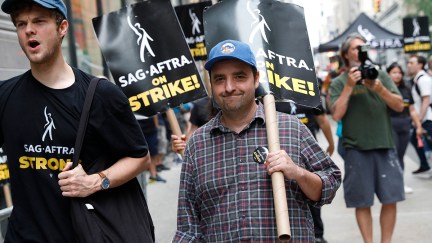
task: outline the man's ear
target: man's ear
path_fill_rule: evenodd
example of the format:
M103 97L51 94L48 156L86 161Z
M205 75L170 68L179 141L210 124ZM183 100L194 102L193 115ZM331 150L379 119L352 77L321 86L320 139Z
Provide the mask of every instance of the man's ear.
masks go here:
M259 82L260 78L260 72L257 70L255 77L255 81L254 79L255 85L255 89L257 89L259 85L260 81Z
M59 26L59 32L62 38L67 34L68 26L68 21L64 19L64 21L63 19Z

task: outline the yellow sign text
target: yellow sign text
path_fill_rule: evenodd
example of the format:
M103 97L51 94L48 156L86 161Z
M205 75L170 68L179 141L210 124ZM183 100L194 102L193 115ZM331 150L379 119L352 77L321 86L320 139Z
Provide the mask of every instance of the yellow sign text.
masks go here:
M130 106L131 106L133 112L137 111L143 107L148 106L172 97L197 89L201 86L199 82L196 74L177 80L173 82L167 82L165 76L160 77L156 82L155 78L151 83L158 83L162 85L143 92L134 96L129 97Z

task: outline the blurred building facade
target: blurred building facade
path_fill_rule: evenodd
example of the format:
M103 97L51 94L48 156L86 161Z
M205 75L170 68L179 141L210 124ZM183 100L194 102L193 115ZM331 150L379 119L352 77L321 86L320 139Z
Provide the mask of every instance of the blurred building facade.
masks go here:
M109 73L106 67L104 67L103 60L92 25L92 18L119 9L127 4L133 4L144 0L63 0L72 10L73 20L69 20L74 33L73 38L70 38L72 33L68 33L63 41L62 47L65 58L68 63L94 75L104 75L108 77ZM2 53L2 60L0 63L0 81L7 79L22 73L29 69L29 64L18 43L14 27L8 15L0 11L0 53ZM199 0L171 0L173 6L195 2L199 2ZM72 39L74 43L73 49L70 45ZM1 5L5 0L0 0Z
M384 1L378 0L370 0L366 1L360 0L353 0L349 1L341 0L327 0L323 6L323 13L319 20L321 26L320 37L320 42L324 43L334 38L340 34L357 18L360 13L364 13L381 26L386 29L399 35L403 35L403 18L409 15L422 15L422 11L417 6L407 4L405 0L388 0ZM389 50L373 50L369 52L370 55L373 60L384 67L395 61L399 62L402 66L406 65L406 55L402 49L393 49ZM333 56L335 53L324 53L324 58L321 56L321 60L325 59L325 56ZM429 18L431 22L431 16Z
M85 0L71 0L65 1L72 9L73 20L68 21L73 25L74 38L73 39L75 44L74 53L70 52L70 33L67 34L62 45L63 53L67 62L71 64L73 54L76 56L76 63L72 63L72 65L82 69L95 75L103 75L103 64L102 59L96 38L94 34L91 19L98 16L98 9L107 12L119 9L124 1L118 0L95 0L91 1ZM0 65L0 80L4 80L22 73L29 69L29 64L18 43L14 27L10 20L10 16L0 11L0 50L3 55ZM4 0L0 0L0 4L3 3Z

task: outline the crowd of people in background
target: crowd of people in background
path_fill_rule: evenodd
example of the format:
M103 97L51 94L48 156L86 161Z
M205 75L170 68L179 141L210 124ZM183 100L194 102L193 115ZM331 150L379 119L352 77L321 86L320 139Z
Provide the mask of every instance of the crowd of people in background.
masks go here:
M430 104L432 89L432 56L428 60L420 55L411 55L405 73L402 65L396 62L392 63L384 70L379 72L376 80L365 80L357 69L359 65L357 45L366 44L363 36L353 33L342 46L340 55L333 62L327 76L319 83L324 102L322 106L312 109L288 102L278 102L276 107L278 111L295 116L308 127L314 138L318 130L322 131L328 143L327 153L332 156L335 146L332 132L337 134L337 151L345 162L344 195L347 207L352 207L356 209L355 213L360 231L365 242L370 242L372 238L372 217L370 208L373 204L373 196L377 195L382 204L381 217L381 232L382 242L390 242L396 222L396 203L405 200L405 193L413 193L414 189L404 184L403 173L405 166L404 158L409 142L415 149L418 156L419 168L411 173L416 176L431 177L428 154L432 147L432 113ZM195 131L213 118L219 110L210 96L191 103L191 109L179 115L185 115L185 124L182 137L174 135L163 137L168 139L168 151L179 152L184 150L188 141ZM320 215L320 207L309 207L313 217L316 242L326 242L324 238L324 221ZM331 131L327 113L337 122L337 131ZM392 180L380 179L374 176L382 171L392 176ZM367 122L368 132L363 128ZM151 174L150 183L155 175ZM385 160L389 163L378 163ZM367 94L362 97L357 94ZM370 106L376 108L371 111Z
M47 170L35 175L29 170L11 166L11 181L16 189L13 194L14 210L9 224L5 242L74 242L76 237L71 230L73 224L66 198L79 197L89 198L103 190L111 192L118 186L123 194L129 191L142 210L137 214L140 242L151 242L155 240L153 223L144 197L135 178L144 171L149 174L147 183L166 183L162 172L171 169L166 164L169 153L185 153L179 162L182 166L178 203L177 228L173 242L235 242L242 241L275 242L277 238L271 174L281 173L286 189L293 242L308 242L325 243L324 230L325 219L321 219L321 207L332 202L342 182L342 173L331 157L335 149L334 132L338 136L337 149L344 161L343 190L346 207L355 209L355 215L361 235L366 243L373 242L371 206L376 195L381 204L380 219L381 243L391 242L397 218L397 204L405 199L405 194L416 191L404 183L404 158L409 142L415 147L420 167L411 174L432 179L427 153L432 149L432 57L413 55L409 57L406 76L402 65L395 62L372 78L359 71L358 47L367 42L360 34L352 33L341 46L340 54L326 78L319 82L324 104L315 108L304 107L292 102L278 102L276 106L281 148L268 152L264 163L254 162L251 155L264 144L268 143L263 101L255 96L260 77L253 52L247 44L233 40L226 40L213 47L205 67L210 77L209 96L173 109L183 135L173 135L164 113L150 118L134 117L125 94L107 80L101 81L93 103L95 114L89 126L89 142L83 152L83 162L74 169L70 163L53 174ZM30 71L2 83L0 90L0 105L9 116L2 117L0 140L8 149L8 157L17 162L22 152L21 139L36 144L41 139L33 124L46 128L41 140L55 128L52 122L48 126L43 119L35 119L34 110L44 111L47 122L53 113L61 124L70 124L62 129L63 146L73 148L76 128L70 121L77 121L88 84L93 76L71 67L65 62L61 50L61 43L68 30L66 7L62 1L53 1L49 8L38 1L27 1L19 6L9 0L2 4L2 11L10 13L17 28L18 37L31 66ZM316 134L321 130L329 145L322 149L316 140ZM39 31L41 44L29 39L28 34ZM336 131L332 131L328 114L338 125ZM40 222L50 227L44 229L37 228ZM32 96L31 102L20 98ZM16 111L28 110L24 116ZM41 155L26 151L33 157ZM111 97L108 102L99 97Z

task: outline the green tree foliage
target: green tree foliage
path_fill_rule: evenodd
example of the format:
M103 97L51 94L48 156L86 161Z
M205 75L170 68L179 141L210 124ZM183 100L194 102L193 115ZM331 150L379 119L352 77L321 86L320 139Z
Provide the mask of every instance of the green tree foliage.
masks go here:
M409 14L414 16L418 15L421 10L424 14L425 15L429 17L429 22L431 25L432 17L432 1L430 0L404 0L405 4L408 6L411 11Z

